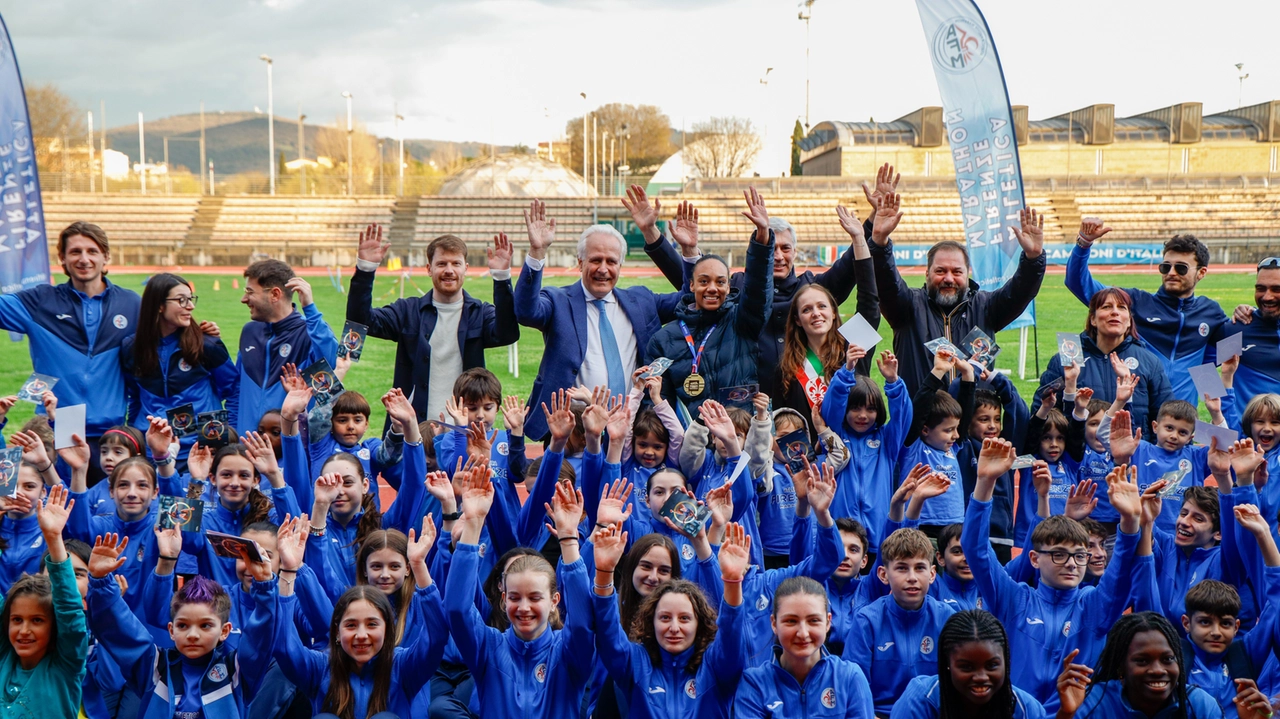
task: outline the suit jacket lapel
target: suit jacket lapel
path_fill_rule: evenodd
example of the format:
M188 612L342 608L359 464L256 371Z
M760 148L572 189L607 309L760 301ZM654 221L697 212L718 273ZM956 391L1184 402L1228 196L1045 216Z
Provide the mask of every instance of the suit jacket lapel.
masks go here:
M580 280L569 286L567 291L573 326L582 329L575 331L579 345L580 358L584 359L587 347L587 309L585 292Z

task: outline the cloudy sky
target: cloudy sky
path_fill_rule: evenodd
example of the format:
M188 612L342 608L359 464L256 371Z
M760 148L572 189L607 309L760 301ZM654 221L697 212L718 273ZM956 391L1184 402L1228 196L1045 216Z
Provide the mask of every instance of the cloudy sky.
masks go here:
M276 114L295 116L300 105L311 121L331 122L345 112L342 90L353 92L357 116L378 134L392 135L393 103L398 102L409 137L531 144L562 133L566 121L599 104L614 102L658 104L678 128L718 114L750 117L767 135L779 163L793 122L805 114L805 31L796 0L390 0L217 0L212 2L48 0L0 2L26 82L53 82L90 110L105 99L110 126L127 123L141 110L150 118L195 111L202 99L210 111L267 108L264 53L274 57ZM1029 105L1033 120L1097 102L1113 102L1120 117L1184 101L1202 101L1206 113L1236 106L1239 87L1235 63L1245 63L1244 104L1280 98L1280 64L1274 55L1274 29L1280 26L1280 2L1270 0L1071 0L979 0L1001 54L1013 103ZM890 120L939 99L915 2L908 0L815 0L809 37L812 120Z

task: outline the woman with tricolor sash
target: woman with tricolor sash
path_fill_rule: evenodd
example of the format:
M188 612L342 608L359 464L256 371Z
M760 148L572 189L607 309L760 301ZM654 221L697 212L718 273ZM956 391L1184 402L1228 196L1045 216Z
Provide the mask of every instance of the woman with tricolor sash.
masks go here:
M813 283L797 291L791 300L785 327L784 343L778 367L761 367L761 390L774 399L774 409L789 408L814 421L809 426L811 443L816 443L822 426L820 414L815 411L820 405L832 376L845 362L848 343L840 333L842 322L838 303L830 291L821 284ZM880 325L879 303L873 266L862 223L841 205L837 210L841 224L850 237L857 291L856 310L873 328ZM857 374L869 375L871 356L857 362Z
M773 262L774 242L764 201L753 187L746 194L748 209L744 214L756 227L746 252L745 283L741 292L731 288L729 267L723 258L713 255L703 255L692 268L689 281L690 295L685 296L676 311L677 318L652 336L645 355L647 363L661 356L673 361L663 377L662 396L674 406L683 405L688 417L699 417L697 410L706 399L724 402L726 393L742 392L748 404L751 397L745 388L758 384L758 339L766 321L773 291Z

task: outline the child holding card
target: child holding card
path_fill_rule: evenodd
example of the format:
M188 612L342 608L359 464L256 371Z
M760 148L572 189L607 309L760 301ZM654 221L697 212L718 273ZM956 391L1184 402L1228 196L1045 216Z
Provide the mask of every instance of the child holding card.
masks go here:
M134 426L145 430L148 416L165 416L166 410L186 406L196 413L222 409L224 401L233 414L238 402L239 375L227 349L219 337L206 334L199 323L192 319L197 300L188 281L174 273L159 273L148 279L141 300L137 333L123 340L119 355L130 405L141 409L132 413ZM181 445L179 460L184 459L196 439L194 435L184 434L179 437Z
M651 474L661 466L678 467L677 459L684 434L684 428L672 407L661 395L661 374L653 374L653 365L637 368L633 376L632 388L627 398L628 415L635 420L630 423L621 448L621 475L637 488L636 498L641 504L644 500L644 489ZM647 393L653 407L641 409L641 403Z
M945 494L935 499L924 508L920 518L920 529L935 539L944 527L964 520L965 496L957 457L960 428L969 426L973 415L975 383L974 367L965 360L940 347L935 354L933 371L925 378L913 401L914 409L912 427L905 438L906 444L901 451L899 466L906 469L921 463L947 476L952 484ZM945 389L946 375L954 369L960 376L959 399L953 398Z
M5 476L9 490L0 497L0 505L6 512L0 520L0 540L5 548L0 555L0 591L6 591L24 574L34 574L40 571L41 559L46 547L42 539L37 510L43 500L48 476L52 475L55 485L59 483L44 445L33 432L17 432L10 438L14 446L0 451L0 470Z

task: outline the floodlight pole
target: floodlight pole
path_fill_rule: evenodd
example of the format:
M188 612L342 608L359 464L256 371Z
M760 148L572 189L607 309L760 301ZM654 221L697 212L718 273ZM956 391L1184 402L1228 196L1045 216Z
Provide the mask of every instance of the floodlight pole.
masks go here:
M404 192L404 144L403 133L400 124L405 118L398 113L398 104L394 106L396 132L398 143L398 183L397 196L403 196Z
M806 31L806 44L805 85L806 94L805 107L805 130L808 131L810 126L810 34L809 34L811 14L811 9L816 0L802 0L801 7L798 17L805 22Z
M273 59L269 56L263 53L259 59L265 62L267 66L268 113L268 140L270 160L269 165L269 193L274 196L276 187L276 159L274 151L273 92L272 79Z
M140 161L139 165L140 171L141 194L146 195L146 177L145 154L145 146L144 125L143 112L139 111L138 116L138 126L140 150Z
M347 111L347 154L348 196L354 195L353 162L352 151L353 140L352 136L353 132L352 111L352 93L345 91L341 95L346 99Z
M587 195L588 171L588 148L587 144L588 132L588 117L589 113L586 109L587 94L584 92L580 94L584 101L583 127L582 131L583 147L583 187L584 195Z
M1242 73L1239 77L1238 109L1243 107L1243 82L1251 76L1247 73L1243 73L1244 64L1242 63L1235 64L1236 69Z
M301 107L300 105L298 119L298 144L299 174L300 178L299 185L299 195L306 195L305 152L305 141L304 122L307 116L301 112Z

